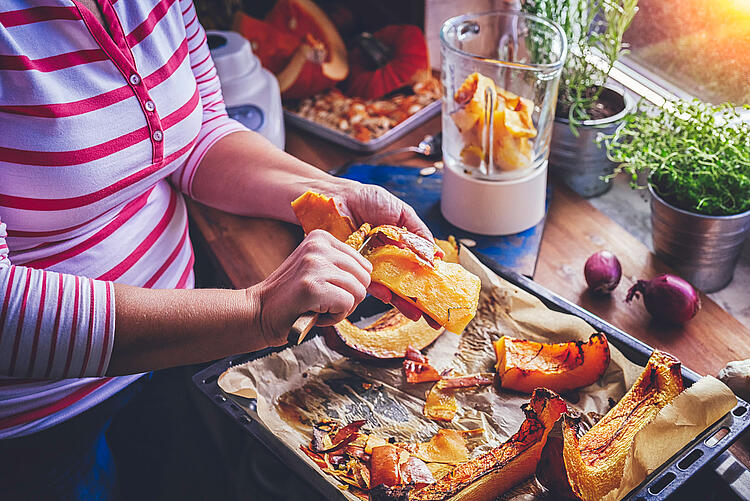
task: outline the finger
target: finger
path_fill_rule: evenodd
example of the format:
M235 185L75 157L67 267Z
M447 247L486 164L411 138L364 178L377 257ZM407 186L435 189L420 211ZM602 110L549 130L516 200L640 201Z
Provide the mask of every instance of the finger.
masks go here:
M370 274L372 267L369 270L361 266L360 262L348 254L338 253L338 255L332 259L332 263L342 271L355 277L363 287L367 288L371 282L371 278ZM365 259L368 264L370 262Z
M400 310L402 314L412 321L417 321L422 316L422 312L417 307L395 294L392 294L391 304Z
M372 272L372 264L361 254L357 250L346 244L331 236L331 245L336 249L350 257L354 259L361 267L365 269L368 275Z
M375 282L371 282L367 290L370 294L384 303L391 303L391 299L392 295L391 291L383 285Z
M354 299L354 303L346 313L347 315L351 314L359 303L364 300L367 294L366 287L349 274L342 273L338 274L332 275L326 280L332 285L342 289L352 296ZM334 311L334 313L338 313L338 311Z
M433 242L434 238L431 232L424 222L419 217L411 206L401 202L402 205L400 221L400 225L405 226L410 231L427 239L431 242Z
M317 311L320 315L316 325L321 326L328 326L333 325L345 319L353 309L355 304L355 299L353 295L344 289L329 283L324 289L324 295L321 299L318 305L313 311Z

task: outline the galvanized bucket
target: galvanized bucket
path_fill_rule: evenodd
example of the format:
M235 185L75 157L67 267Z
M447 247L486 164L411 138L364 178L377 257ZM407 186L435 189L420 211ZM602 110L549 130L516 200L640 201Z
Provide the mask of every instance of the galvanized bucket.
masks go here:
M549 161L549 171L567 186L580 195L587 198L600 195L611 189L611 182L602 178L611 175L617 165L608 159L604 145L599 147L596 142L596 138L599 133L607 135L614 133L627 113L632 109L634 102L630 96L615 88L607 87L604 92L611 92L620 95L624 102L624 109L615 115L602 119L585 121L577 127L578 137L571 132L569 120L561 118L556 118L553 125Z
M675 207L661 199L649 185L651 196L651 210L652 236L655 253L693 285L705 292L713 292L721 289L730 283L744 243L750 231L750 211L730 216L709 216L692 213Z

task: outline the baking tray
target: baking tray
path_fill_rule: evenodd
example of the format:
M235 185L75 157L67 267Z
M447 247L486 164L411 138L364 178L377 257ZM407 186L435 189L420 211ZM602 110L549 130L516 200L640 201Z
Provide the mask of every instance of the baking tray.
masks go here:
M346 500L340 489L330 482L320 470L300 458L259 421L254 400L227 394L220 389L217 383L218 377L230 367L283 350L285 346L222 359L194 375L193 382L203 394L234 421L262 443L285 464L314 487L328 499ZM738 398L736 407L711 426L649 476L642 484L628 494L624 499L630 501L648 501L665 500L689 479L716 459L750 427L750 415L748 403ZM632 362L644 366L654 349L589 312L520 274L500 267L480 254L475 254L485 265L502 278L537 297L549 308L574 315L581 318L597 330L606 333L609 342L616 346ZM682 375L688 387L701 378L697 373L683 366Z
M284 109L285 122L324 139L356 151L371 153L381 149L423 124L430 119L440 113L442 100L438 99L423 108L380 136L369 141L364 142L354 138L349 135L329 127L304 118L294 112Z

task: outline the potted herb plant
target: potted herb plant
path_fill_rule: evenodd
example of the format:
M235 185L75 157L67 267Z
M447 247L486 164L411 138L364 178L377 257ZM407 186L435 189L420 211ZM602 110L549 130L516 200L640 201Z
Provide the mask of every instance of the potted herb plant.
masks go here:
M632 106L630 98L621 90L607 85L607 79L616 61L627 51L622 39L638 9L636 0L524 0L522 10L559 23L566 34L569 46L568 56L562 72L551 142L549 161L550 171L576 192L585 197L600 195L610 188L608 177L616 166L607 159L606 152L597 146L596 137L598 133L612 134Z
M660 108L645 108L628 115L622 128L612 135L602 138L610 159L619 164L617 172L624 171L632 176L632 186L637 187L639 178L646 174L651 197L652 236L655 253L695 286L707 292L719 290L730 282L744 242L750 232L750 127L731 104L711 105L696 100L691 102L669 102Z

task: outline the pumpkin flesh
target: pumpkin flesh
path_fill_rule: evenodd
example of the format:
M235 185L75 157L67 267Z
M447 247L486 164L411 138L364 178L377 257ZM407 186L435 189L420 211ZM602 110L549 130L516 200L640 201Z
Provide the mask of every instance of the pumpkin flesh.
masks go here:
M599 332L591 335L587 342L580 341L550 344L512 338L505 335L493 343L498 363L496 367L502 388L528 393L539 387L548 388L558 393L562 393L590 385L599 379L607 369L610 359L610 354L606 337Z
M626 459L636 433L653 420L659 411L684 390L680 362L669 354L656 350L650 358L644 370L630 390L609 412L579 439L574 419L567 418L562 423L563 445L562 460L571 489L575 496L585 501L599 499L618 486L623 475Z
M357 229L349 217L342 215L334 199L311 191L307 191L291 203L292 208L304 231L307 234L316 229L321 229L327 231L339 240L344 241Z
M428 346L443 333L443 329L436 330L431 328L422 317L417 321L411 321L395 308L388 311L368 326L358 327L348 320L344 320L333 326L325 329L326 340L331 347L341 352L340 344L344 345L344 354L356 358L392 359L403 358L409 345L419 350Z
M479 278L466 270L461 265L435 260L433 267L418 258L412 251L391 245L385 245L371 250L365 254L374 267L371 276L372 280L385 286L390 290L428 315L438 323L454 333L461 333L468 323L474 318L477 309L481 284Z
M429 501L461 500L482 501L494 499L533 474L549 431L560 416L567 411L567 406L560 397L545 389L538 389L532 395L530 402L522 407L526 416L518 431L506 442L474 459L457 465L434 483L421 489L409 491L408 500Z

